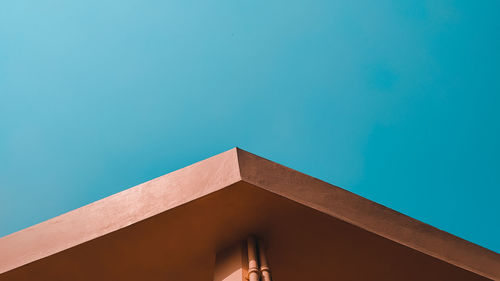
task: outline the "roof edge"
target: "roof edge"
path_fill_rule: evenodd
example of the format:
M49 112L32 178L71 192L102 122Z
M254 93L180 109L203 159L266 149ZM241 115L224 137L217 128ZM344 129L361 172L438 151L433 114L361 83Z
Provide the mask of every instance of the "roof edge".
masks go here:
M241 149L237 148L238 163L242 180L263 189L274 193L331 216L393 241L461 268L491 279L500 280L500 255L492 251L434 227L338 187L261 157Z
M0 274L54 254L134 224L168 210L187 203L241 181L241 176L237 156L237 148L232 149L159 177L86 205L48 220L0 238ZM65 233L63 240L53 240L60 231Z
M105 198L33 226L0 238L0 274L126 227L229 186L240 181L244 181L258 187L294 201L393 241L456 266L488 278L500 280L500 255L494 252L431 226L333 185L268 160L238 148L234 148L227 151ZM55 233L65 231L65 239L54 241Z

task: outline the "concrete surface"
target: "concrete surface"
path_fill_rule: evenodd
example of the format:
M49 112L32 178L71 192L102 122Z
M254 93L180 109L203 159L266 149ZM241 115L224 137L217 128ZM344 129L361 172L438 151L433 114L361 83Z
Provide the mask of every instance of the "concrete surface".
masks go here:
M44 222L0 239L0 280L213 280L215 253L243 239L252 233L264 239L268 247L268 256L275 280L411 280L500 280L500 255L332 185L238 149L233 149Z

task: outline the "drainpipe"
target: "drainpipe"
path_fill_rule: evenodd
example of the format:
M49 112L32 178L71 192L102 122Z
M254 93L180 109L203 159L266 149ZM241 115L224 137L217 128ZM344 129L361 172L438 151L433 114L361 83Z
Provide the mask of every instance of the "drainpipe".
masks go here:
M250 236L247 240L248 256L249 267L248 268L248 277L249 281L259 281L259 271L257 259L256 241L254 237Z
M269 266L268 266L266 254L264 245L262 240L258 240L258 247L260 266L260 270L262 277L262 281L271 281L271 275Z

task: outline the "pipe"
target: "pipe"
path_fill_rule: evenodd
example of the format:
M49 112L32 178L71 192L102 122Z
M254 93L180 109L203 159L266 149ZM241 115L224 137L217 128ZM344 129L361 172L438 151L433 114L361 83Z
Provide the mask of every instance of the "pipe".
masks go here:
M260 266L260 271L262 275L262 281L271 281L271 274L270 269L268 265L265 248L262 240L258 240L258 247Z
M259 281L259 271L258 264L256 256L257 255L256 250L256 242L255 237L251 236L247 238L248 260L249 264L248 269L248 277L249 281Z

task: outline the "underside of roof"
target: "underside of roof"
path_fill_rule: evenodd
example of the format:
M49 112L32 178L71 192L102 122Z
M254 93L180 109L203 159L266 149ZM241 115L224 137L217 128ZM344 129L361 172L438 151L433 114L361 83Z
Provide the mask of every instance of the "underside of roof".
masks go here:
M500 279L500 255L337 187L239 149L233 149L44 222L0 239L0 280L212 280L215 253L243 239L250 234L259 235L266 243L274 280L328 280L336 278L343 280L471 280Z

